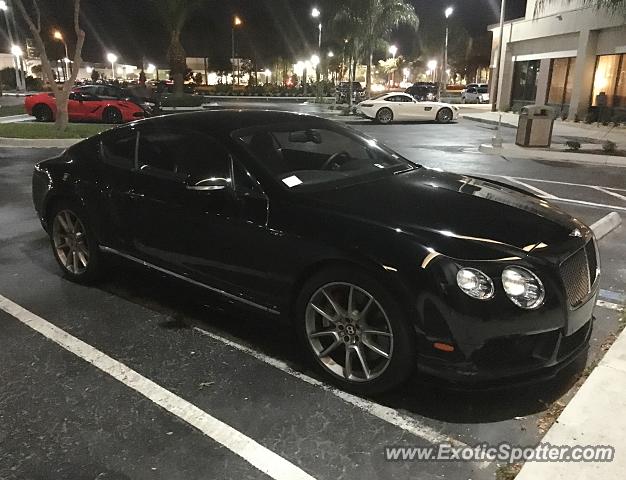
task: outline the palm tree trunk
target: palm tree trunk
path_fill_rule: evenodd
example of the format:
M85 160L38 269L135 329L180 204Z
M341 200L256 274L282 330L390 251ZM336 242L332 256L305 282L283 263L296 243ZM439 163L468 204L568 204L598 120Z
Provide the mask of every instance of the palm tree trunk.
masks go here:
M186 65L186 54L180 40L180 31L174 29L171 34L171 38L168 53L168 57L170 65L171 74L174 82L174 97L182 97L184 92L184 76Z

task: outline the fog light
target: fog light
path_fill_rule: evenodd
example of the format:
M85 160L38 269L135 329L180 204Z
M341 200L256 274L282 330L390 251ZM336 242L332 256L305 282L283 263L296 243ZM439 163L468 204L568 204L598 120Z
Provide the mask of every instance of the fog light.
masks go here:
M485 274L479 270L470 268L462 268L457 274L456 278L458 286L463 292L472 297L482 300L487 300L493 297L494 293L494 286L492 280Z
M511 301L520 307L526 309L535 309L542 305L545 298L545 290L543 284L533 272L521 267L507 267L502 274L502 282L504 290Z

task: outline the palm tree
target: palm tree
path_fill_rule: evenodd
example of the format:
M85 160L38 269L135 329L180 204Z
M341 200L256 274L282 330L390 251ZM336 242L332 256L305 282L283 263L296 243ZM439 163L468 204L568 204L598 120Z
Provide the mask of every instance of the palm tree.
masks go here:
M374 52L388 37L394 29L401 25L407 25L417 30L420 22L413 6L403 0L346 0L343 7L336 16L336 22L341 25L351 25L350 30L355 33L355 39L358 38L362 46L362 52L367 62L366 73L366 89L368 96L371 89L371 70Z
M186 69L186 53L181 42L181 34L185 23L191 10L200 4L202 0L156 0L155 3L160 13L161 19L170 36L170 42L167 53L170 69L174 82L174 95L179 97L183 95L184 83L184 77Z

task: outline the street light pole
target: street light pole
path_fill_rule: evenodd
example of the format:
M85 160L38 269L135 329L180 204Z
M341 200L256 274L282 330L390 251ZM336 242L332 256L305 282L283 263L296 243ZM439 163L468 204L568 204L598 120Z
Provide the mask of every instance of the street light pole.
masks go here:
M117 56L116 55L112 53L108 53L107 56L107 60L111 63L112 73L112 80L115 80L115 72L114 65L117 60Z
M492 104L492 112L500 111L498 104L498 97L500 77L501 58L502 54L504 35L504 23L506 4L506 0L502 0L501 7L499 29L499 41L497 53L494 78L492 84L493 97ZM495 135L492 139L492 146L495 148L501 148L503 142L501 134L501 121L502 115L500 112Z
M53 38L62 42L64 46L65 52L65 59L69 59L68 49L67 44L62 34L59 30L56 30L53 35ZM64 60L66 70L68 67L68 65L71 69L71 65L68 62ZM72 72L67 72L70 73Z
M317 58L321 58L321 53L322 31L321 12L318 8L314 7L311 12L311 16L316 19L319 18L318 29L318 49ZM320 65L315 65L316 73L316 99L321 101L320 76Z
M504 23L506 4L506 0L501 0L501 7L499 27L499 37L498 48L496 56L494 77L492 82L492 89L493 93L492 102L492 111L495 112L499 110L497 104L499 88L500 68L502 51L503 43L504 27Z
M453 12L454 11L453 7L447 7L444 13L446 20L445 34L444 55L442 70L443 70L442 74L443 92L445 93L447 92L448 72L447 74L448 66L448 48L449 28L449 24L448 19Z
M239 16L235 15L233 19L233 22L231 26L231 51L232 57L231 55L233 78L234 76L234 72L235 64L234 66L235 58L235 27L241 26L243 22ZM237 84L239 85L240 78L239 65L240 67L239 59L237 59ZM234 78L232 83L234 85Z

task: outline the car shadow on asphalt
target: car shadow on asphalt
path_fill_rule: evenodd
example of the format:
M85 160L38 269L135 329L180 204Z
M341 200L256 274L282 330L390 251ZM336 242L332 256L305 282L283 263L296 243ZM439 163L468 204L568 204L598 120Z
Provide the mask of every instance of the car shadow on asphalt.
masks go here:
M268 356L281 360L295 370L321 380L326 381L317 372L308 368L291 328L285 328L285 323L227 302L202 289L179 282L159 273L144 270L140 267L115 260L114 272L98 287L112 294L164 314L168 320L158 325L166 330L185 329L200 327L245 345ZM460 390L454 386L440 383L416 373L407 383L394 391L370 399L376 403L440 421L455 423L484 423L502 421L534 414L544 411L555 401L568 392L578 379L585 366L585 354L581 356L552 379L519 385L503 384L494 388L474 390Z

